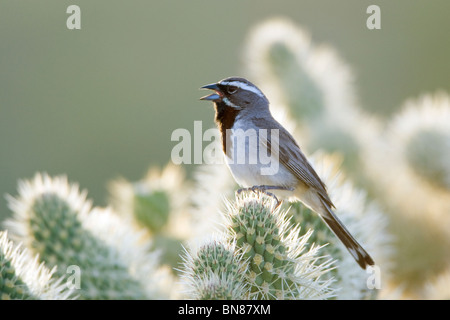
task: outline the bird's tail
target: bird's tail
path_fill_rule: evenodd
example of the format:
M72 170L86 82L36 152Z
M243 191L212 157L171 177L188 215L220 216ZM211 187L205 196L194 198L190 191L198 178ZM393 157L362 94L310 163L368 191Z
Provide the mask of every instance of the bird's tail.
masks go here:
M322 202L323 206L325 209L320 211L320 215L323 220L344 245L356 261L360 266L361 268L366 269L367 265L372 266L375 264L373 260L369 254L365 250L353 237L343 224L337 217L327 203Z

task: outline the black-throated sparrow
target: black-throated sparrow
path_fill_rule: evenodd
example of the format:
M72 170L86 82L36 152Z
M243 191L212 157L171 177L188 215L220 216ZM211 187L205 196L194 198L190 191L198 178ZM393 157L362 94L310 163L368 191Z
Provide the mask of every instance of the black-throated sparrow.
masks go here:
M243 78L232 77L201 87L205 89L209 89L216 92L200 99L214 102L215 108L215 121L221 133L222 145L226 160L233 176L240 186L250 189L259 189L266 193L273 192L281 196L294 197L316 212L346 247L363 270L369 265L374 265L374 261L370 256L353 237L333 212L334 205L327 194L326 187L308 161L298 145L290 133L272 117L269 108L269 102L265 96L254 84Z

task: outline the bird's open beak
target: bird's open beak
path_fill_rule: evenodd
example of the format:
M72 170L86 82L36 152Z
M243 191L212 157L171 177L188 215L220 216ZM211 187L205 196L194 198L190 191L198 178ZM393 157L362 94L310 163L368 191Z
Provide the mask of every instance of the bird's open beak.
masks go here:
M220 90L218 84L216 83L212 83L214 84L209 84L201 87L201 89L208 89L216 91Z
M200 100L212 101L216 101L221 99L219 86L215 83L211 84L209 84L201 87L201 89L208 89L216 91L217 92L200 98Z

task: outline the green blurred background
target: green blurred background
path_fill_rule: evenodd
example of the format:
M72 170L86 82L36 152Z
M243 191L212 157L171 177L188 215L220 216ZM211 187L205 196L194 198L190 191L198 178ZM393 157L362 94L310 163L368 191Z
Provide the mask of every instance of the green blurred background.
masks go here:
M389 117L406 99L441 89L450 90L450 42L448 36L450 29L450 0L417 1L413 0L377 1L348 0L244 1L240 0L216 1L151 1L147 0L117 1L108 0L84 1L64 1L58 0L22 1L0 0L0 220L10 214L3 195L7 193L16 195L17 179L32 177L37 170L54 174L67 174L70 180L89 190L89 196L98 205L106 205L106 183L119 175L131 180L139 179L152 164L162 166L170 160L170 151L176 143L170 140L172 130L185 127L192 132L194 120L204 120L204 129L213 125L213 108L197 100L203 93L198 90L199 86L233 75L243 75L242 48L248 33L255 24L274 16L285 16L309 30L315 43L326 43L334 47L343 59L355 71L357 90L361 105L376 116ZM370 31L366 27L366 9L371 3L381 6L381 30ZM67 30L66 25L66 7L75 3L81 7L81 30Z

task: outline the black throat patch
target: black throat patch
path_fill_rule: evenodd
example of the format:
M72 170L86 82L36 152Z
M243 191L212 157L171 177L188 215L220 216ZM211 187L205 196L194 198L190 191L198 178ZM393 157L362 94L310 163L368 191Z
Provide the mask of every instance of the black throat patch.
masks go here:
M216 112L215 117L215 121L220 131L222 140L222 149L225 154L229 155L229 151L232 145L230 137L227 138L227 133L226 135L227 130L232 128L234 124L236 118L240 111L225 104L225 103L220 101L215 103L215 108Z

